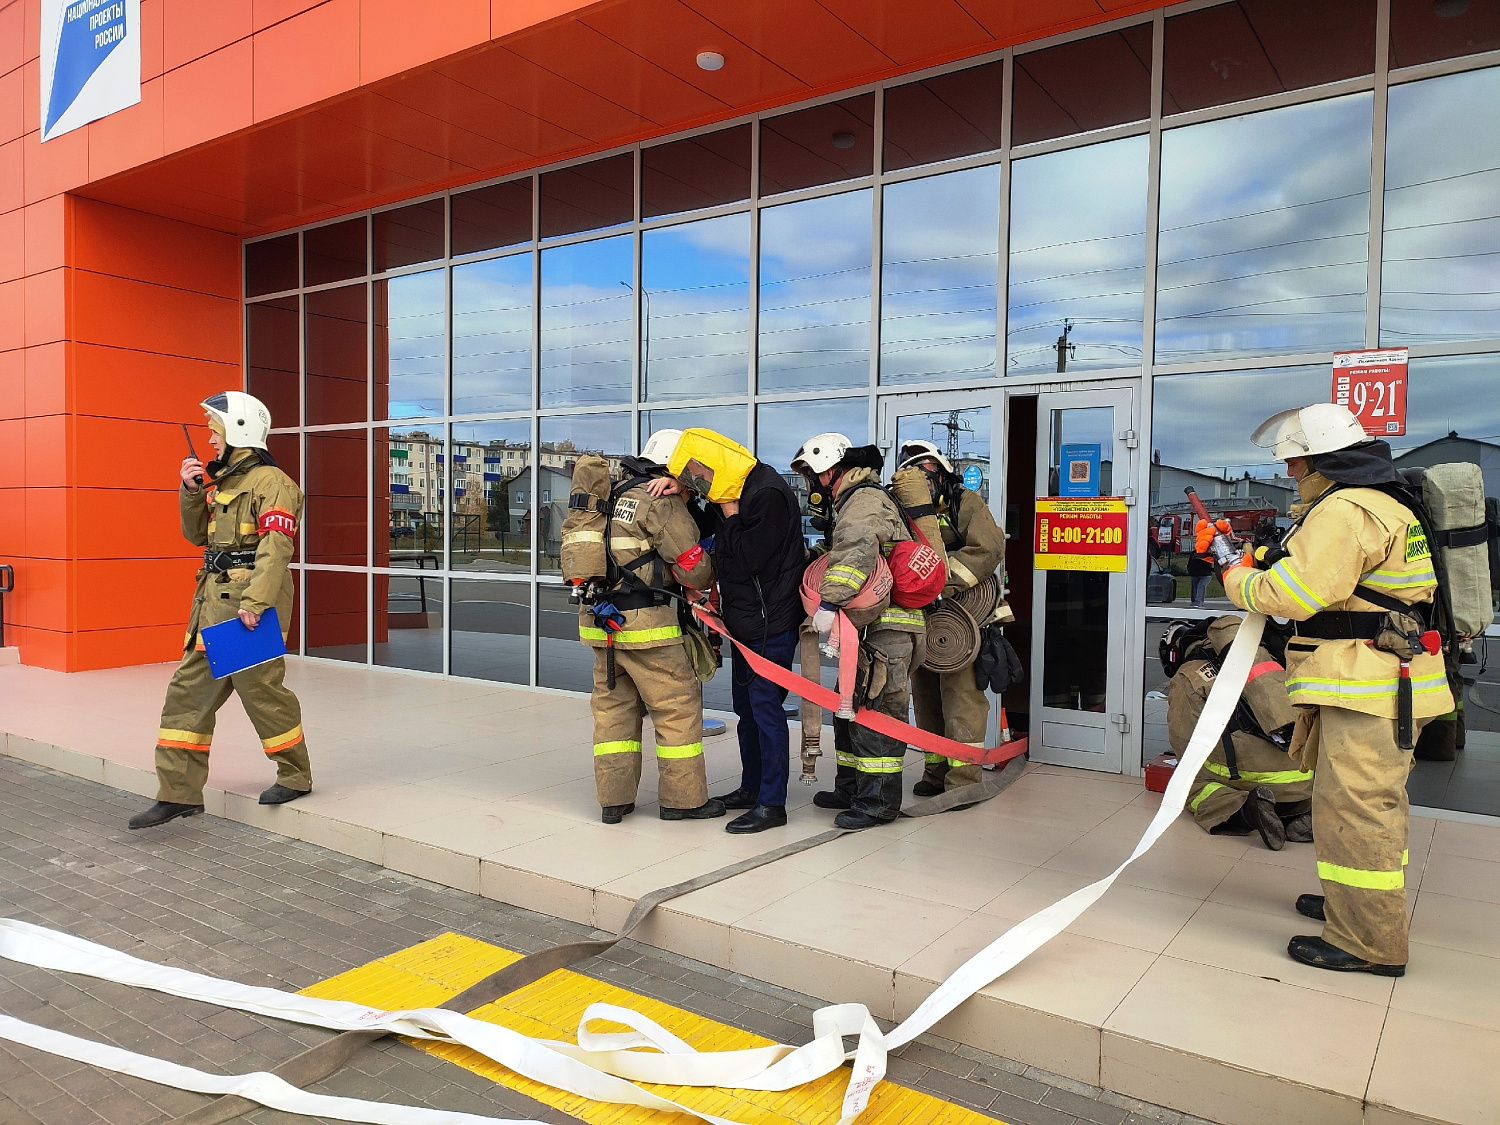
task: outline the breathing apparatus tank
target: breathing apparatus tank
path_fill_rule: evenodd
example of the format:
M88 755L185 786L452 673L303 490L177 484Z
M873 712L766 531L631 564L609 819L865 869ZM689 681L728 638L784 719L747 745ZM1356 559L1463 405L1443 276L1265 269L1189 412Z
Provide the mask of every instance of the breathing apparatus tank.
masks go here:
M608 566L605 541L610 505L611 483L608 463L602 455L590 453L578 457L573 470L568 513L562 526L561 567L564 580L577 589L606 577Z

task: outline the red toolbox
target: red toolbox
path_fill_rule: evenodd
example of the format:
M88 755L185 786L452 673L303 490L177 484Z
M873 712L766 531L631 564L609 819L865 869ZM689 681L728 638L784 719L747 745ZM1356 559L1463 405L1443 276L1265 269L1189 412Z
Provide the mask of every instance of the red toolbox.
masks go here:
M1177 755L1170 753L1161 753L1145 764L1145 786L1148 791L1161 793L1165 791L1178 763Z

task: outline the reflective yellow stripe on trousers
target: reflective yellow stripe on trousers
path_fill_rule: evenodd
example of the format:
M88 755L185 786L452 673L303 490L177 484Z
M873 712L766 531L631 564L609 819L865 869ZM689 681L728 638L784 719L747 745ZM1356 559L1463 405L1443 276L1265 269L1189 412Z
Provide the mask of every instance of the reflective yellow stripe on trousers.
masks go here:
M1400 889L1404 887L1404 866L1407 854L1403 852L1403 869L1392 871L1376 871L1357 869L1320 861L1317 865L1319 879L1361 889L1382 890Z
M1314 777L1311 771L1293 771L1266 772L1240 771L1238 776L1242 780L1265 784L1286 784L1309 781ZM1231 778L1231 772L1228 767L1208 760L1204 767L1209 771L1225 778Z
M675 638L682 636L680 627L675 625L649 629L625 630L613 634L616 643L628 644ZM580 625L579 634L581 640L605 640L609 636L604 629Z
M1216 791L1227 787L1214 782L1210 782L1204 786L1190 802L1190 807L1193 812L1196 812L1199 805L1209 796Z
M656 752L658 758L667 759L683 759L701 755L703 751L703 746L701 741L692 744L677 746L669 746L657 745Z
M869 757L853 756L853 765L857 771L865 773L900 773L903 767L903 759L899 757Z
M619 740L594 744L594 755L599 756L618 753L641 753L642 745L639 740Z

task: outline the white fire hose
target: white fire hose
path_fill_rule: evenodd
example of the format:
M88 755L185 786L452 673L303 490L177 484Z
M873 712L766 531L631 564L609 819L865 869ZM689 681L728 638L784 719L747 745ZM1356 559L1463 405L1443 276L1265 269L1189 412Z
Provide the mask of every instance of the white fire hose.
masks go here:
M1133 852L1115 871L1016 924L942 982L908 1018L886 1036L863 1004L833 1004L814 1013L814 1040L800 1048L783 1045L727 1052L698 1052L657 1023L633 1011L606 1004L593 1004L582 1014L576 1044L530 1037L504 1027L438 1008L386 1011L350 1002L318 999L219 979L141 960L102 945L15 920L0 920L0 956L31 965L136 986L250 1013L336 1030L381 1030L404 1036L458 1042L531 1079L593 1100L688 1114L716 1125L740 1125L653 1094L634 1083L773 1091L788 1090L832 1072L849 1060L841 1038L859 1036L838 1125L852 1125L885 1073L887 1054L927 1031L969 997L1011 969L1065 929L1106 892L1128 865L1151 849L1184 808L1195 776L1227 726L1259 647L1266 618L1250 612L1237 633L1154 818ZM521 1125L517 1120L312 1094L264 1072L233 1076L215 1075L0 1015L0 1037L104 1069L203 1094L234 1094L283 1111L379 1125ZM597 1019L631 1027L625 1033L599 1033L589 1027Z

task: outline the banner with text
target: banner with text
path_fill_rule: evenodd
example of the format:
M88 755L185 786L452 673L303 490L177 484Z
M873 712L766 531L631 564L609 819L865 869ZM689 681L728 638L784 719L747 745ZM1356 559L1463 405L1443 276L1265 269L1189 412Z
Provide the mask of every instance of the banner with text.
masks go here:
M41 0L41 138L44 142L140 102L141 46L140 0Z
M1408 367L1408 351L1405 347L1379 350L1338 352L1334 354L1332 377L1332 401L1349 409L1358 418L1367 434L1378 437L1405 435L1406 429Z
M1124 572L1127 568L1127 544L1128 514L1124 497L1104 497L1080 499L1060 497L1039 497L1036 502L1034 553L1034 567L1041 570Z

